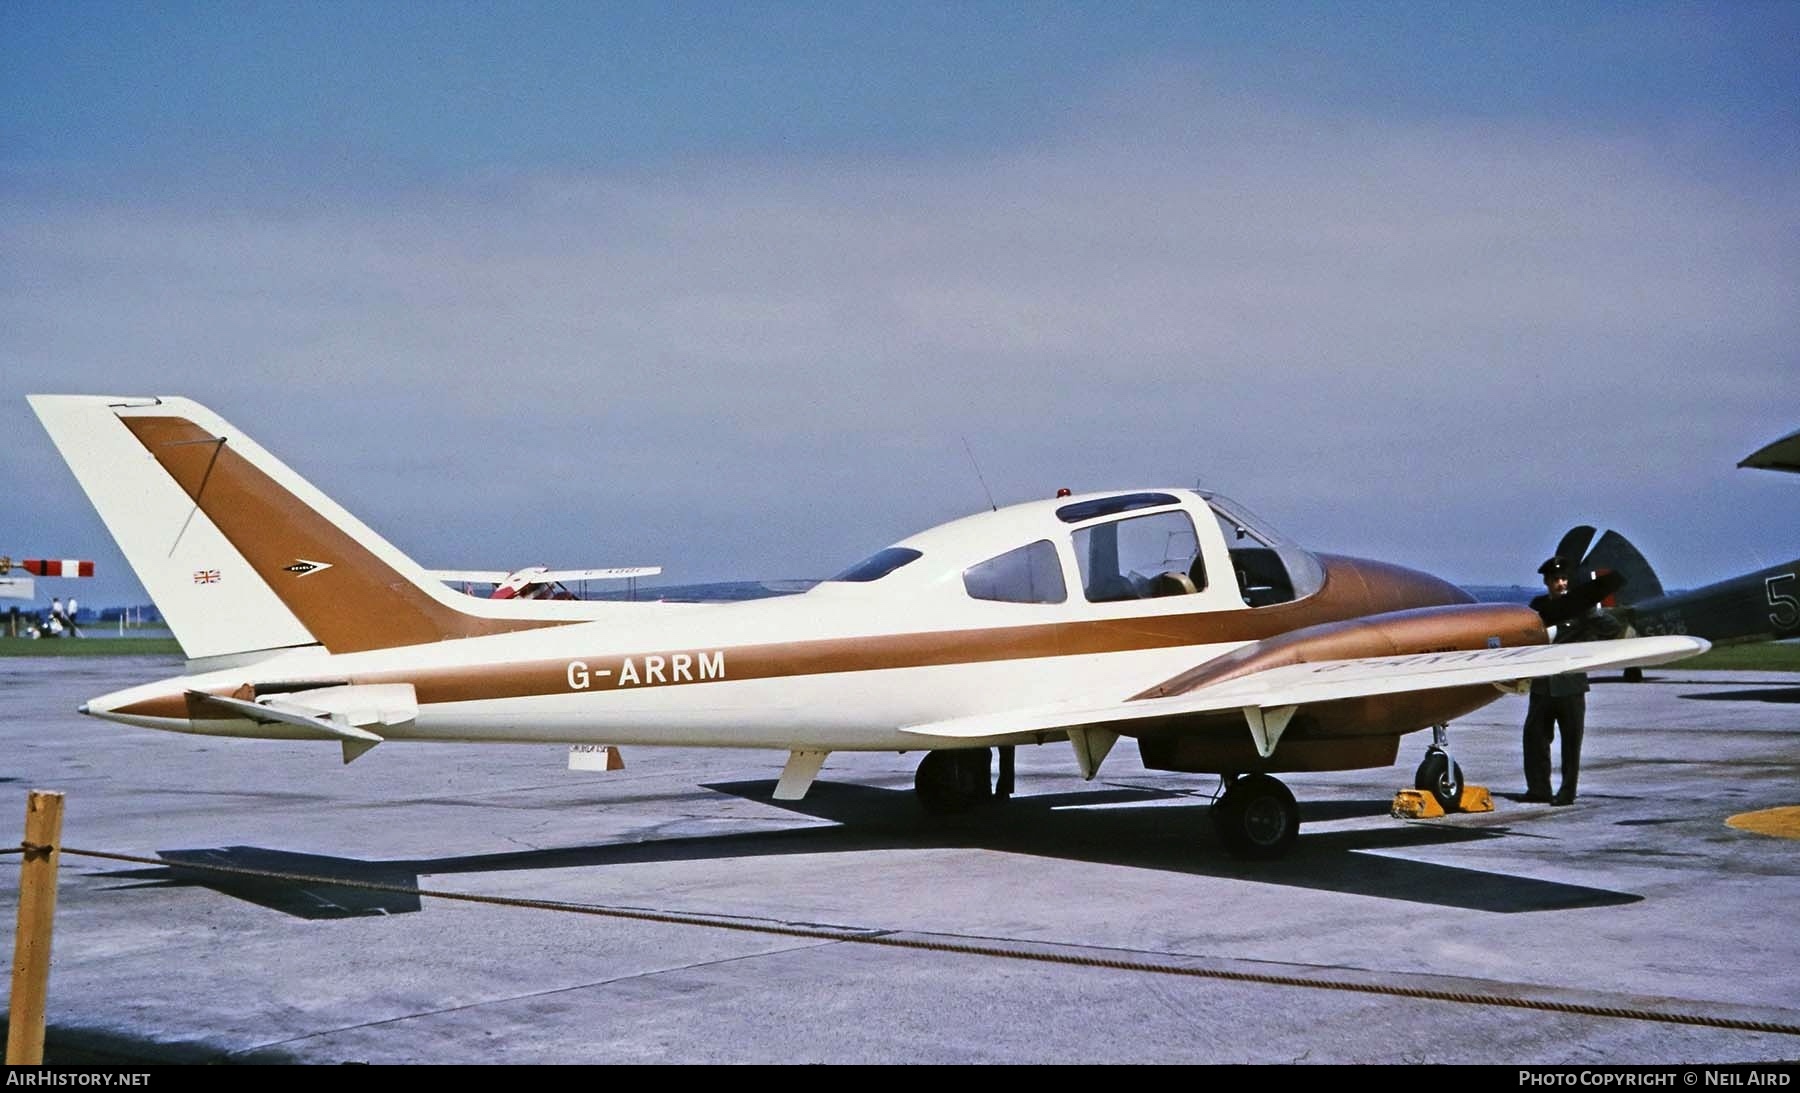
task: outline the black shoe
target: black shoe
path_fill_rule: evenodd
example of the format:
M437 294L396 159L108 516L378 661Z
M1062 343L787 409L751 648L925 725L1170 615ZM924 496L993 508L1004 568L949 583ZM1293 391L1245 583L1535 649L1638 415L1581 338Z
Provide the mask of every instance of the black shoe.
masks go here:
M1552 799L1548 792L1532 792L1528 791L1521 796L1520 800L1525 803L1550 803Z
M1567 792L1560 792L1549 802L1556 806L1564 806L1571 805L1575 799L1575 794Z

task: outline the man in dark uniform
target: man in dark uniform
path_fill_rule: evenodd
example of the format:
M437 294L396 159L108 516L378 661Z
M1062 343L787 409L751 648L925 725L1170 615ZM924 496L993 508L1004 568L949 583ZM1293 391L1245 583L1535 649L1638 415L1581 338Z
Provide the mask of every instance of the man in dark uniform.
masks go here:
M1527 785L1524 801L1569 805L1576 798L1585 716L1585 698L1590 685L1585 673L1575 672L1535 679L1531 686L1528 709L1523 728L1524 767ZM1617 637L1623 628L1597 605L1570 618L1557 602L1569 594L1572 565L1565 558L1551 557L1539 569L1546 587L1546 595L1533 601L1532 606L1553 626L1555 644ZM1550 743L1555 730L1561 729L1561 788L1552 796L1550 788Z

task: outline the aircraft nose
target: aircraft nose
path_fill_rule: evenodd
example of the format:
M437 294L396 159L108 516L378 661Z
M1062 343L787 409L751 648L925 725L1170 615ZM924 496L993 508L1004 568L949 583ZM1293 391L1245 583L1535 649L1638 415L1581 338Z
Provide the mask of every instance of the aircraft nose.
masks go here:
M84 715L90 715L90 710L89 703L83 702L77 708L77 712Z

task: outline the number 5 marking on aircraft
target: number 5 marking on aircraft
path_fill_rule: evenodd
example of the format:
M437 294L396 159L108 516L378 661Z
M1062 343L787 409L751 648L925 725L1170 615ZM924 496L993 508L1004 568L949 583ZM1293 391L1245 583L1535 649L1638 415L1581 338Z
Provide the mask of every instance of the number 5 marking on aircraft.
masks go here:
M1773 609L1769 616L1772 623L1783 629L1791 628L1800 623L1800 600L1790 594L1777 592L1777 586L1785 581L1791 585L1796 579L1796 573L1785 573L1766 579L1765 584L1768 602Z

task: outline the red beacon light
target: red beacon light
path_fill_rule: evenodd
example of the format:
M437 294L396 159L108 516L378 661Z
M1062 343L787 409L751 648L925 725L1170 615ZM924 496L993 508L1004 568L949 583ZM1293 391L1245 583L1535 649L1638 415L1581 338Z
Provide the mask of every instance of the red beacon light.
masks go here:
M1066 487L1057 489L1056 494L1056 498L1063 498L1071 496L1071 490Z

